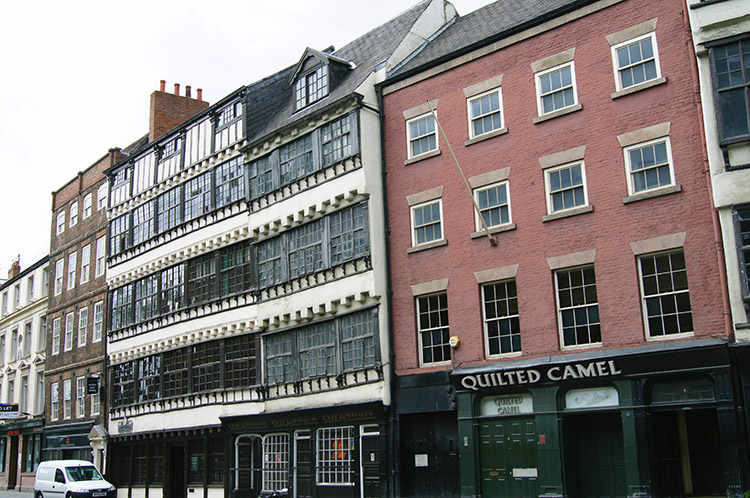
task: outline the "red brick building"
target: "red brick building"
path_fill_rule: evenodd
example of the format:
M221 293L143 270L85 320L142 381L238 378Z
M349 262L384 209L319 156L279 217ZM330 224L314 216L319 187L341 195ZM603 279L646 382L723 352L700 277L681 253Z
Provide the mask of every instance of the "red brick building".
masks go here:
M741 494L746 472L730 373L732 331L722 273L721 242L713 213L693 55L682 1L605 0L584 2L554 1L497 2L457 20L390 76L381 89L384 112L394 359L396 374L395 411L400 433L400 489L403 496L678 496L701 494Z

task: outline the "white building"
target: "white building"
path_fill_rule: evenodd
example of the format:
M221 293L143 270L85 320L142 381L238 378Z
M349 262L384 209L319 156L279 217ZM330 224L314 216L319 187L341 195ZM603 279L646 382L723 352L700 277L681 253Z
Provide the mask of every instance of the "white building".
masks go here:
M287 488L298 498L325 491L325 496L385 496L387 492L388 412L391 376L379 104L373 85L456 15L453 6L443 0L427 0L415 6L339 50L305 50L298 64L240 89L144 147L110 170L109 255L110 318L108 336L110 412L109 472L123 496L186 496L187 488L205 498L226 495L253 497Z
M7 489L33 490L34 474L41 457L42 443L42 429L44 409L44 374L46 335L46 318L49 286L48 269L48 257L44 257L25 270L20 272L20 262L13 262L7 279L0 287L0 401L13 415L0 421L0 485Z

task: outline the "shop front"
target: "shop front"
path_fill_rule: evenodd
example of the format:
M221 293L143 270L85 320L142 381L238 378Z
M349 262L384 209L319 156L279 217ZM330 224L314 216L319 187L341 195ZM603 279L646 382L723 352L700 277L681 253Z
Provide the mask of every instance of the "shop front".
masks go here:
M12 422L2 426L0 433L0 488L5 489L15 489L19 491L33 491L36 469L41 459L42 437L42 420L38 418L24 421Z
M94 425L92 421L87 423L48 426L44 428L44 433L46 442L43 451L43 461L52 460L73 459L84 460L93 462L93 457L92 448L90 444L89 435L91 430Z
M222 423L230 438L230 458L227 497L252 498L277 493L294 498L376 498L387 496L386 461L386 421L383 407L379 402L309 410L302 410L262 415L223 417Z
M453 376L457 391L462 496L569 497L609 497L742 496L744 464L740 458L742 431L738 431L738 419L727 345L718 341L709 340L644 346L625 350L591 352L454 369Z

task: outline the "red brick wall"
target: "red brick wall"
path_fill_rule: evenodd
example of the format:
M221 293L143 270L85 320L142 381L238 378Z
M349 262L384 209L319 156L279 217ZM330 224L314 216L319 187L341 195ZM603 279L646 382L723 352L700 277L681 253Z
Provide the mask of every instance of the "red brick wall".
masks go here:
M629 0L460 66L384 96L386 157L396 364L397 374L417 373L420 369L412 284L449 277L448 300L451 335L460 336L461 346L454 351L453 366L480 363L485 361L480 290L473 272L516 264L523 357L560 354L553 277L545 258L594 249L603 349L637 345L645 342L636 259L628 243L686 231L685 252L696 339L708 336L725 337L718 264L712 228L711 208L700 131L701 114L696 102L688 39L680 0L656 2ZM492 247L486 238L469 238L474 229L473 207L443 138L439 139L441 154L406 166L406 131L402 111L438 97L438 116L467 177L508 167L512 217L517 229L495 235L499 245ZM627 194L625 164L617 135L665 122L671 122L670 136L676 183L682 186L682 192L628 204L621 201ZM610 96L615 90L610 44L604 36L658 16L656 39L662 73L668 83L613 100ZM546 222L544 175L537 158L583 145L589 202L594 212ZM578 98L583 110L537 124L532 121L537 114L534 78L530 63L574 47ZM467 108L463 88L501 74L507 134L467 146ZM443 185L443 215L446 246L407 254L410 244L410 210L405 196Z

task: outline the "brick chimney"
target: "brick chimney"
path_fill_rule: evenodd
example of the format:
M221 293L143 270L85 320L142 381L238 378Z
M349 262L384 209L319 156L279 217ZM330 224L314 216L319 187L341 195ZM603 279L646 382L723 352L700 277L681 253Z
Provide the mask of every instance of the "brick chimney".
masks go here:
M198 99L193 99L190 94L191 87L187 86L186 96L179 95L180 83L174 83L174 94L166 93L166 80L160 80L160 89L151 93L150 105L149 142L153 141L203 110L209 107L209 103L202 100L202 89L197 89Z
M8 272L8 280L10 280L16 276L19 275L21 270L20 265L20 259L18 260L14 260L11 264L10 268Z

